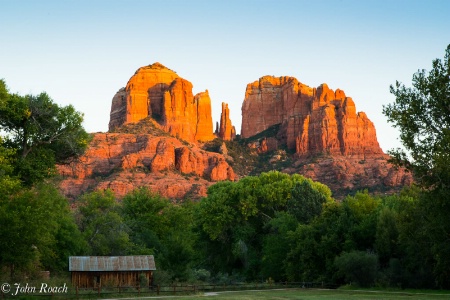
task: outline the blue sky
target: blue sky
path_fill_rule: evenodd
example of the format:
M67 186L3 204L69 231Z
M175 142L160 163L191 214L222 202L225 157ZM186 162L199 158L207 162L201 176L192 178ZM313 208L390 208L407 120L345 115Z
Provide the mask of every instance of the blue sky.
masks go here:
M22 94L46 92L60 105L72 104L85 115L85 128L90 132L107 131L111 101L116 91L123 87L138 68L157 61L176 71L179 75L193 83L195 93L208 89L212 100L214 122L219 120L221 101L229 103L232 122L240 132L241 111L246 85L265 75L293 76L303 83L315 87L325 82L333 89L340 88L355 101L357 110L364 111L375 124L380 144L384 151L399 146L397 131L390 126L382 113L382 105L393 102L394 98L389 92L389 85L398 80L410 86L413 73L420 69L431 69L431 60L443 57L445 49L450 42L450 1L351 0L321 1L120 1L81 0L38 1L0 0L0 77L5 80L11 92Z

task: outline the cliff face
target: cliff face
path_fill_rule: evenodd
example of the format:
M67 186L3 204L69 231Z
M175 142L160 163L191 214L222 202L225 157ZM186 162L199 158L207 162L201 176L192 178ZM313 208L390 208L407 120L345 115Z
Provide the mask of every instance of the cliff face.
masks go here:
M331 154L352 155L377 155L383 153L377 141L374 125L363 112L357 113L353 100L341 90L332 91L325 83L317 88L312 88L301 83L293 77L279 77L265 76L247 86L244 101L242 107L242 125L241 134L243 138L251 137L277 124L281 124L278 135L287 145L289 149L294 149L298 155L308 155L326 152Z
M70 197L75 197L88 190L111 188L119 198L134 189L143 186L148 186L151 190L170 198L181 199L189 196L195 198L205 196L207 187L214 182L224 180L236 180L237 176L221 154L208 152L194 146L186 146L179 140L173 137L157 136L149 134L103 133L96 133L86 152L79 160L68 165L59 166L59 173L63 178L60 187L64 194Z
M172 135L187 141L193 142L198 141L208 141L214 139L213 130L213 124L211 114L211 101L209 97L208 91L193 96L192 91L192 84L185 79L177 78L172 83L168 90L164 92L162 111L162 121L163 129Z
M162 125L164 130L172 135L189 142L204 141L208 141L214 139L211 112L211 101L207 91L198 94L194 96L192 93L192 83L179 77L175 72L158 63L157 63L138 69L128 82L126 87L119 90L113 98L111 108L109 130L112 131L123 125L137 122L148 117L155 119Z

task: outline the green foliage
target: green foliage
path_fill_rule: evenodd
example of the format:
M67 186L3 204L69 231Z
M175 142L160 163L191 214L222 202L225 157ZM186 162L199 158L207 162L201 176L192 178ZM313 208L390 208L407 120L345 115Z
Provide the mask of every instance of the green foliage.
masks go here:
M285 267L286 278L291 281L313 281L321 277L321 275L325 273L327 256L325 252L321 251L320 240L320 232L318 227L309 225L299 224L295 231L288 232L288 239L289 245L286 250L287 255L284 261Z
M378 264L378 259L375 254L362 251L353 251L351 252L345 252L343 253L335 259L335 265L337 269L338 274L345 277L346 283L355 283L360 286L365 287L371 286L374 282L377 274Z
M346 235L346 245L348 246L344 251L349 251L355 249L362 250L373 249L375 240L376 228L377 223L378 207L380 203L380 199L371 196L365 191L363 192L359 192L354 196L349 196L344 199L343 206L346 213L344 215L349 225Z
M450 45L448 45L443 61L439 59L433 60L431 72L420 70L413 75L412 83L413 87L409 88L398 82L390 89L396 98L395 103L383 107L383 112L388 118L400 131L400 139L406 151L399 149L392 152L396 163L405 166L413 172L418 184L423 190L418 193L418 200L406 208L408 213L400 212L399 233L400 250L402 251L404 271L409 284L417 287L434 285L432 276L425 276L432 272L436 287L450 287L450 257L450 249L449 245L450 227L448 215L450 211L449 201L450 189L450 65Z
M275 137L279 131L281 124L280 122L280 124L276 124L271 126L265 130L247 139L243 139L244 142L245 140L245 143L257 141L262 138Z
M295 191L298 198L290 200L295 186L304 182L308 182L306 186L311 195L324 191L320 199L331 202L331 191L319 183L315 183L299 175L289 175L278 172L267 172L257 177L251 176L246 177L237 182L220 182L208 188L208 197L203 199L199 204L197 217L201 241L204 249L208 251L206 264L216 272L232 273L235 271L243 273L249 278L257 278L261 275L280 278L284 276L275 265L276 257L281 258L280 254L276 252L277 242L288 244L284 233L275 235L274 228L286 228L277 223L289 220L297 222L295 218L288 210L289 200L292 207L301 207L301 205L295 205L296 201L308 202L308 195L301 196L302 190ZM268 265L261 272L263 256ZM289 213L289 217L282 217L281 211ZM273 235L267 237L268 231ZM295 229L295 223L290 229Z
M429 287L438 288L450 288L449 276L450 258L449 240L450 232L450 222L448 216L450 209L449 200L449 192L445 189L437 189L431 192L425 192L403 209L399 214L399 246L401 253L401 260L404 271L403 278L403 284L417 288Z
M199 282L209 282L211 278L211 274L208 270L204 269L196 269L192 271L194 272L193 273L194 281Z
M142 188L134 191L124 197L123 204L122 213L125 225L130 229L130 236L134 246L133 253L151 253L155 255L156 261L161 269L166 270L171 279L184 280L188 278L190 265L194 258L194 254L193 245L195 241L195 237L192 232L193 216L193 211L192 206L188 203L181 205L177 205L170 203L168 199L163 198L156 194L151 193L148 189Z
M83 115L75 110L71 105L63 107L58 106L46 93L42 93L37 96L29 95L23 96L8 93L4 80L0 80L0 130L3 136L2 146L14 151L14 172L22 181L28 185L38 182L54 174L54 163L67 163L73 158L83 153L87 146L89 140L89 136L82 127Z
M67 267L68 256L83 253L85 245L68 205L67 199L61 196L55 188L47 183L42 183L43 179L53 176L55 169L55 163L65 163L73 157L81 154L87 146L88 136L81 125L82 115L74 110L72 106L60 107L54 103L47 94L21 96L16 94L10 94L4 81L0 79L0 249L0 268L9 267L11 278L20 274L28 276L42 268L53 271L61 271Z
M331 279L339 280L334 276L335 270L334 260L336 256L343 252L349 252L357 250L367 251L373 249L375 238L379 200L371 197L366 192L362 193L360 192L353 196L349 196L341 203L333 203L331 202L324 204L322 213L314 219L309 224L299 224L295 231L288 233L289 245L285 262L286 270L286 274L289 280L298 280L305 281Z
M141 134L149 134L157 136L170 136L170 134L161 129L159 125L155 121L154 114L151 118L149 117L143 119L136 123L131 123L127 124L111 129L110 132L115 133Z
M307 180L300 183L296 183L292 190L292 197L288 200L287 204L287 208L288 212L292 214L299 222L304 223L309 223L312 219L320 214L322 210L322 206L329 200L331 195L326 192L322 192L316 187L315 189L313 186L314 182Z
M9 266L12 277L16 271L29 271L41 266L48 270L59 270L67 265L68 256L80 253L83 246L78 229L75 225L73 217L69 210L67 200L59 194L55 188L49 185L40 185L30 189L23 189L10 196L1 195L0 200L0 266Z
M2 139L0 136L0 197L4 197L12 194L20 188L20 180L13 174L14 168L13 164L14 156L14 150L10 149L6 149L6 148L2 146Z
M412 88L408 88L399 82L389 88L396 98L395 102L383 107L383 112L391 123L400 130L400 139L407 152L400 149L391 152L398 164L405 166L414 172L417 182L426 187L446 185L450 182L450 48L448 44L443 61L439 59L434 60L432 70L428 73L424 70L420 70L413 75Z
M278 212L275 217L266 225L267 229L266 228L267 233L263 239L261 273L264 279L271 278L276 281L286 280L284 268L284 263L286 256L286 251L289 247L288 233L295 230L298 224L298 222L294 216L286 212Z
M119 206L116 201L113 194L109 189L105 191L98 191L83 195L79 201L79 205L76 212L76 219L80 230L89 247L87 253L90 255L126 255L130 249L131 245L128 233L129 229L125 226L122 218L119 212Z
M379 257L381 265L387 265L392 258L398 258L398 232L397 223L398 217L396 212L387 207L383 207L380 212L378 216L375 245L375 248Z

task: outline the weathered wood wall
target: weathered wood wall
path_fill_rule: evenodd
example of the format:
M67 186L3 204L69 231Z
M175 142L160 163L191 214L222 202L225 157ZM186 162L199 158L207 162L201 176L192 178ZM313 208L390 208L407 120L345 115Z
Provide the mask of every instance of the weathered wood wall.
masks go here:
M140 285L140 274L144 274L150 286L152 283L153 275L153 271L133 271L101 272L85 271L87 272L75 271L71 271L72 284L74 287L85 288L96 288L99 286L136 286Z

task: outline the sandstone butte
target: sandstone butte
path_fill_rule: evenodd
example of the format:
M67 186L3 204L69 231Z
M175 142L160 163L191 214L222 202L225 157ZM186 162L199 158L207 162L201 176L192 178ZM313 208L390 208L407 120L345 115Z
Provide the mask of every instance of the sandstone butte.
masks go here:
M337 154L349 156L362 156L383 154L377 140L375 127L364 112L357 112L352 98L346 96L343 90L332 91L325 83L316 88L312 88L299 82L296 78L284 76L280 77L265 76L256 81L247 85L244 101L242 105L242 121L241 136L247 139L277 124L282 124L277 135L286 144L289 149L295 149L296 153L301 156L322 153Z
M209 141L214 139L212 118L211 113L211 100L207 90L194 96L192 92L193 87L192 83L180 77L173 71L159 63L155 63L148 66L139 68L129 80L125 88L121 88L113 98L111 107L109 129L111 131L123 125L137 122L148 117L153 118L162 126L163 130L181 139L190 142L203 141Z

